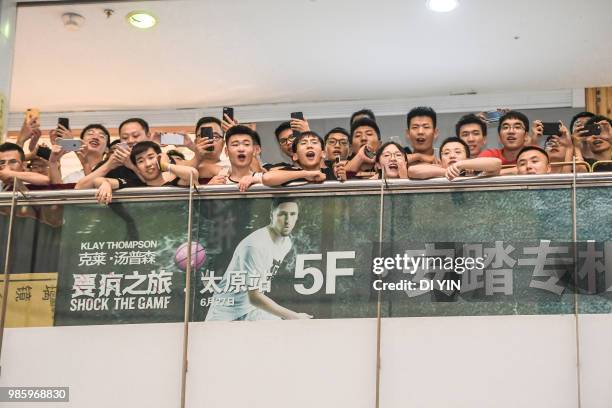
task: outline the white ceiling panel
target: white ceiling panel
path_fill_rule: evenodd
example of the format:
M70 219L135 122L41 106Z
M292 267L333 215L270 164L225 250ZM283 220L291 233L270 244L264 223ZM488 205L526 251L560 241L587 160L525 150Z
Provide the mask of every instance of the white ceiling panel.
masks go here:
M424 0L257 0L180 0L172 1L62 4L21 7L18 12L15 59L12 79L11 112L35 106L45 111L156 109L326 101L405 98L448 95L455 92L495 93L578 88L612 85L612 0L571 1L567 0L512 1L462 0L459 9L443 15L426 9ZM140 31L125 23L126 13L138 9L150 11L160 19L155 29ZM87 19L81 29L73 33L64 28L60 16L67 11L81 14ZM108 19L102 10L111 8L116 12Z

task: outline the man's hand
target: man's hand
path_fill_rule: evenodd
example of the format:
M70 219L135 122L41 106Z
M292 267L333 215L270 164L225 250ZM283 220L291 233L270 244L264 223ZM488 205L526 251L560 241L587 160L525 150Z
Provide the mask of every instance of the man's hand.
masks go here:
M375 162L375 157L373 158L368 157L365 153L365 149L368 147L367 144L359 148L359 149L357 154L361 160L362 163L374 164Z
M408 157L408 161L411 163L415 164L419 163L432 164L439 164L439 162L438 158L434 155L429 155L421 153L413 153L407 155Z
M458 161L458 162L452 164L448 166L446 173L446 178L450 181L451 181L460 176L462 169L462 161Z
M255 181L253 175L248 175L244 176L239 180L238 187L241 192L245 192L251 185L255 183Z
M82 143L80 149L77 151L75 153L77 157L83 166L86 162L86 157L89 151L89 147L86 143Z
M58 126L55 132L56 136L65 139L72 139L74 138L70 130L61 125L58 124Z
M333 167L333 171L335 176L337 180L342 182L347 180L347 173L345 167L346 161L341 161L337 163L334 163Z
M214 141L207 138L197 138L195 146L195 152L200 160L201 160L212 154L214 152L206 149L214 149Z
M213 177L212 177L208 183L208 185L225 185L227 180L227 177L223 175L217 175Z
M311 171L305 171L304 177L307 181L311 182L320 183L325 182L326 178L325 174L318 170L315 170Z
M187 133L183 134L184 138L184 140L183 145L188 149L194 152L195 152L196 146L194 142L191 138Z
M123 165L130 161L130 149L127 149L120 146L117 146L115 149L108 162L109 162L111 169L117 168Z
M52 145L51 148L51 153L49 159L49 163L51 164L55 163L59 163L62 156L63 157L67 152L61 147L63 146L56 145ZM77 155L78 157L78 152Z
M601 127L601 132L599 137L605 139L609 142L612 142L612 128L610 124L607 120L603 120L599 122L596 123Z
M542 121L538 120L535 120L532 124L531 128L531 132L530 143L534 145L538 145L539 141L543 134L544 128Z
M305 120L295 119L291 119L290 122L291 129L294 130L298 131L303 133L304 132L310 131L309 125L307 121Z
M558 142L560 146L563 146L567 148L572 148L575 143L579 146L580 140L578 140L572 139L572 136L570 135L568 130L566 126L561 122L560 121L559 132L559 136L557 137L553 136Z
M96 197L97 201L101 204L107 204L111 203L112 199L112 188L109 182L105 180L96 191Z
M12 184L13 182L15 172L14 172L8 168L3 168L5 169L0 170L0 180L5 184Z
M223 114L222 122L222 126L221 126L224 133L228 131L231 127L237 126L240 123L235 119L231 119L227 114Z
M34 147L38 141L41 135L40 125L36 119L33 118L29 120L25 119L20 130L20 132L16 142L19 146L23 146L27 140L31 139L35 139L34 143L30 142L30 151L34 151Z

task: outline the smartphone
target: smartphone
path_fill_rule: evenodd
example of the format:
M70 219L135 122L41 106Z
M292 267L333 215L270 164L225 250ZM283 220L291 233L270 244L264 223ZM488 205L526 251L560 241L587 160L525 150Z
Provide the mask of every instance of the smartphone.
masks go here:
M70 152L77 151L81 148L83 142L79 139L64 139L58 138L56 142L57 144L63 148L63 150Z
M180 134L176 133L162 133L160 137L160 144L165 145L183 145L184 143L184 136Z
M117 146L122 148L123 149L127 149L125 150L129 149L129 147L128 143L124 142L120 142L122 143L118 143Z
M67 118L61 117L59 118L58 119L58 128L59 126L60 125L67 129L70 129L69 123L69 119Z
M304 120L303 112L292 112L290 115L291 119L295 119ZM296 138L301 134L301 132L294 130L293 131L293 137Z
M33 120L35 120L40 123L40 113L39 109L35 108L30 108L26 110L25 114L25 118L28 123Z
M224 120L226 114L232 121L234 118L234 108L232 107L223 107L223 112L222 119Z
M335 164L339 164L340 162L340 158L341 157L337 156L335 158Z
M600 125L594 124L590 124L592 125L586 125L583 127L583 131L584 132L579 135L583 137L600 135L601 133L601 129Z
M202 138L206 138L212 141L214 140L213 131L211 127L201 127L200 130L200 137ZM214 151L214 147L211 146L206 149L208 151Z
M493 111L489 111L485 112L485 116L487 124L488 123L493 123L498 122L501 117L502 117L504 113L497 110L491 110Z
M51 153L51 149L47 147L43 146L39 146L37 150L36 155L46 160L49 160Z
M543 122L543 135L547 136L550 135L559 135L560 133L560 126L559 122Z

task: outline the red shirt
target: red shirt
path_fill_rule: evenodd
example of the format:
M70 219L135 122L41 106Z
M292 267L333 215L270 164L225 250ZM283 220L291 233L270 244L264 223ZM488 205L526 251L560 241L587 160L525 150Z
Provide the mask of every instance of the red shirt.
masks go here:
M503 155L503 149L488 149L480 153L478 157L492 157L500 159L502 163L502 165L515 165L517 160L513 161L507 161Z

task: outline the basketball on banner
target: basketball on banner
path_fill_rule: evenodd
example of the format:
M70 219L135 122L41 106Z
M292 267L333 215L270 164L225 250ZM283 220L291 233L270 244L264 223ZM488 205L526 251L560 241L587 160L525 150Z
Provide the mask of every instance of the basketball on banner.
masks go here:
M203 265L206 259L206 253L205 249L201 244L196 242L192 242L191 247L191 256L192 260L191 264L192 268L198 269ZM186 271L187 265L188 252L187 248L189 243L184 243L180 245L176 251L174 260L176 264L182 271Z

